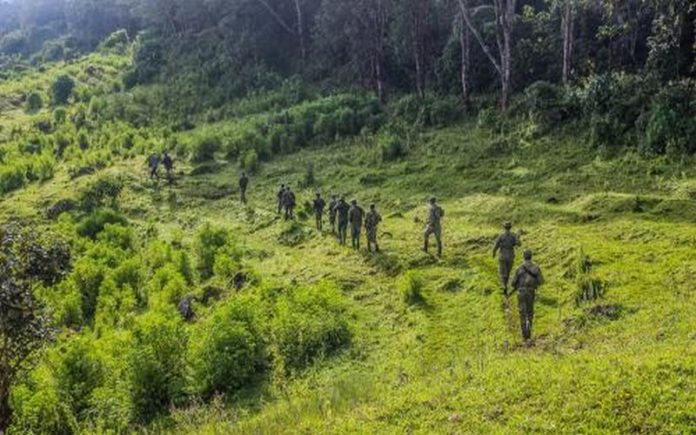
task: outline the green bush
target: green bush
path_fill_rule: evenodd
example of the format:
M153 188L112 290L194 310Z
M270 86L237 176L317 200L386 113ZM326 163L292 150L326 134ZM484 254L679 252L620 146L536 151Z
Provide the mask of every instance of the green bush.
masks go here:
M192 393L206 397L210 397L216 393L233 393L250 382L253 375L262 368L264 360L263 355L263 342L256 326L258 316L255 302L240 297L231 299L217 307L206 321L197 325L191 335L187 354L191 372L189 389Z
M381 152L382 160L386 162L396 160L406 155L407 151L402 141L397 137L393 135L389 134L385 134L380 137L378 143L379 148Z
M36 112L40 110L43 106L43 99L38 92L32 92L27 96L26 105L27 111L32 112Z
M15 434L67 434L74 433L75 429L74 425L75 417L72 413L69 405L60 394L55 377L46 364L38 367L30 373L25 382L20 383L13 388L11 393L10 406L13 412L12 417L12 424L8 433Z
M207 223L197 232L194 243L197 260L197 269L202 279L209 279L213 274L213 269L215 262L215 258L219 250L227 244L229 239L229 233L226 229L214 227Z
M24 186L26 182L25 171L21 166L15 164L13 165L5 165L0 167L0 194L5 194L18 189Z
M408 272L404 277L401 286L402 297L405 303L412 305L423 303L424 301L423 291L424 283L423 279L419 273L415 272Z
M72 94L75 87L75 82L73 78L67 74L63 74L58 77L52 86L53 104L60 105L67 104L69 98Z
M253 173L257 171L259 167L259 159L257 154L255 150L251 149L245 152L240 161L241 165L240 165L246 172Z
M181 403L184 396L186 362L185 358L188 341L188 334L178 313L173 307L169 310L149 312L138 318L133 329L135 345L129 359L130 389L136 418L140 421L147 422L158 415L166 412L173 406Z
M696 108L694 86L688 82L678 82L664 87L654 98L647 116L647 122L644 128L643 139L641 143L644 150L658 154L668 153L674 155L682 155L691 154L696 151L696 143L694 139L696 135Z
M84 257L78 260L74 266L73 271L66 282L67 285L75 289L80 296L81 300L81 313L82 321L88 323L92 323L96 311L99 289L106 275L106 270L103 265L92 259Z
M54 109L53 115L54 121L57 125L64 123L67 118L67 112L65 108L61 107Z
M221 144L219 138L212 136L206 136L197 140L192 143L189 151L190 153L190 159L194 162L199 163L214 159L215 153L221 149Z
M83 210L87 211L91 211L97 208L104 207L116 208L118 198L123 189L124 185L122 180L115 177L108 176L99 178L81 191L80 196L80 203Z
M167 306L173 307L178 305L182 298L192 291L185 277L179 272L174 264L169 264L158 269L150 279L147 286L147 296L150 306L156 307Z
M352 335L348 320L347 305L340 291L334 286L326 283L309 288L299 288L290 290L277 301L275 314L271 322L271 332L275 356L279 365L286 370L300 370L319 358L331 355L350 344Z
M333 113L328 113L319 115L314 130L316 135L319 139L330 143L334 141L337 133L337 119Z
M537 81L530 85L525 91L525 96L524 101L528 115L533 121L545 127L549 127L560 121L564 118L563 95L563 89L556 85L543 81Z
M77 232L80 236L87 237L95 240L98 234L104 229L107 224L114 224L123 226L128 225L128 220L121 214L109 208L100 208L95 210L81 220L77 227Z
M115 31L106 37L101 44L101 48L106 50L117 48L122 48L129 43L129 37L126 29L120 29Z
M81 419L86 419L89 409L89 399L92 393L103 381L106 374L103 359L98 355L94 341L86 336L77 336L62 346L59 352L53 355L57 387L66 403L70 406L73 415Z

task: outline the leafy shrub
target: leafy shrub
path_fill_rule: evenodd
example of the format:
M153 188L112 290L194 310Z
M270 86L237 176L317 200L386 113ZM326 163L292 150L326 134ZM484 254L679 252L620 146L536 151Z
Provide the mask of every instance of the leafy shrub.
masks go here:
M329 113L327 114L321 114L318 118L315 127L315 133L319 139L329 142L334 142L337 132L337 119L333 113Z
M412 305L423 303L425 299L423 295L424 281L420 274L416 272L408 272L404 277L401 287L402 296L405 303Z
M311 288L299 288L290 290L277 301L275 314L271 323L271 332L273 339L275 357L279 366L287 370L300 370L316 359L333 354L350 343L352 335L348 320L347 306L341 293L335 286L327 283L323 283Z
M133 329L133 334L135 341L135 346L129 358L130 388L135 415L140 421L147 422L157 415L165 412L171 407L179 403L184 396L185 376L185 357L188 340L186 331L180 316L173 307L169 310L149 312L138 318Z
M229 239L229 234L227 230L222 228L216 228L207 223L200 229L196 235L195 242L195 250L197 258L197 268L202 279L209 279L213 274L213 267L215 263L215 258L219 250L226 245Z
M26 101L27 111L32 112L36 112L40 110L43 106L43 99L38 92L31 92L28 96Z
M104 229L107 224L125 225L129 224L127 220L124 216L110 208L99 208L94 211L81 220L77 227L77 233L81 236L90 238L94 240L100 232Z
M0 194L5 194L22 187L26 183L25 172L21 166L14 164L16 165L7 165L0 167Z
M544 127L549 127L560 121L564 118L563 95L563 89L555 85L545 81L537 81L530 85L525 91L525 105L530 119Z
M221 149L221 144L219 138L212 136L205 136L192 143L190 150L190 157L192 161L198 163L214 159L214 154Z
M147 291L147 297L151 306L168 306L173 307L177 305L180 301L189 291L189 284L184 276L179 272L174 264L169 264L158 269L148 282Z
M259 167L259 161L258 156L255 150L249 148L244 154L240 162L243 169L249 173L253 173L257 171Z
M254 301L242 298L233 298L216 308L207 320L197 325L192 333L187 354L191 370L191 392L208 398L216 393L232 393L244 386L263 365L263 342L256 325L258 315L256 311Z
M106 273L105 268L94 260L87 258L82 258L75 263L73 271L65 284L76 289L81 299L81 314L84 322L90 323L94 318L96 310L99 289L105 277Z
M389 134L385 134L380 137L378 143L382 158L383 161L391 161L396 160L406 155L406 149L402 141L397 137L393 135Z
M68 404L60 394L54 375L46 365L41 365L30 373L25 382L20 383L13 388L10 400L10 405L13 412L12 417L12 424L8 433L66 434L73 433L75 429L72 424L74 417Z
M75 86L75 82L73 78L67 74L63 74L58 77L52 86L53 104L60 105L67 104L69 98L72 94Z
M126 29L120 29L115 31L106 37L101 44L101 48L109 50L107 49L121 48L129 43L129 37Z
M83 210L90 211L100 207L107 207L116 208L118 197L123 189L124 185L121 179L114 177L101 177L94 182L88 185L80 194L80 203Z
M61 107L54 109L53 115L54 121L57 124L61 124L66 121L67 116L67 112L65 108Z
M696 144L693 139L696 135L696 106L693 102L696 95L693 86L686 81L665 86L654 98L647 116L647 122L644 128L642 145L645 150L659 154L667 153L674 155L690 154L696 151Z
M64 344L60 352L53 355L57 387L66 403L70 406L73 415L81 419L85 418L89 408L89 398L92 393L103 381L105 374L104 363L96 351L96 347L91 339L85 336L79 336Z
M348 136L354 134L356 131L356 126L355 113L352 109L348 107L344 107L336 112L337 128L337 132L342 136Z

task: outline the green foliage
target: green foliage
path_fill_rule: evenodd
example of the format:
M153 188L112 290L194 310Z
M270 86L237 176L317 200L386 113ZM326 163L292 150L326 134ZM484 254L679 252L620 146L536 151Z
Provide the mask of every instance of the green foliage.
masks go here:
M36 112L40 110L43 106L43 99L38 92L32 92L27 96L26 105L27 111L32 112Z
M253 173L257 171L259 167L259 159L257 154L255 150L249 148L243 155L240 161L240 165L243 169L249 173Z
M112 224L124 226L128 224L128 220L123 215L112 209L108 208L97 208L81 220L77 227L77 233L81 236L96 239L97 235L102 232L107 224Z
M216 255L230 240L230 234L226 229L215 227L206 222L197 232L195 240L195 249L197 260L197 269L201 278L206 279L210 278L213 274L213 269L215 262Z
M692 82L679 82L663 87L653 100L647 116L642 145L645 150L657 154L663 154L667 153L674 156L679 156L693 154L696 150L696 146L693 139L696 135L696 105L694 101L696 96Z
M171 407L180 403L184 396L185 376L185 360L188 336L180 316L173 308L167 310L150 312L138 318L133 329L134 348L129 355L130 379L130 389L135 416L138 420L146 422L156 416L165 412Z
M564 89L553 84L543 81L539 81L530 85L525 91L525 103L530 119L546 128L553 126L564 119L566 115L564 103Z
M221 145L219 138L214 136L204 136L193 142L189 150L191 161L198 163L213 160L216 152L220 151Z
M393 161L402 158L407 154L407 150L401 139L392 134L384 134L379 137L378 145L381 152L382 160L386 162Z
M352 334L348 319L347 305L339 290L331 284L323 283L317 286L289 289L276 303L276 311L270 326L273 339L274 355L282 369L291 371L303 369L317 359L331 355L350 344Z
M394 115L412 125L418 125L422 127L445 126L450 124L462 117L463 111L461 104L457 99L452 97L440 98L430 95L424 97L420 97L416 95L409 95L402 98L394 104L393 109Z
M248 383L263 364L263 342L256 325L259 315L253 301L245 298L232 298L217 307L206 321L197 325L192 332L187 356L191 369L191 381L190 390L195 394L208 398L217 393L233 394Z
M413 305L422 304L425 300L423 293L424 283L423 277L418 272L410 271L405 274L401 286L401 293L404 302L409 305Z
M113 177L100 177L83 189L80 195L80 203L82 209L89 212L101 207L107 207L116 208L118 198L123 189L123 180Z
M130 41L127 30L123 29L120 29L115 31L105 38L100 45L100 48L106 50L111 50L115 49L120 50L124 50Z
M51 87L53 102L56 105L62 105L67 104L68 100L72 94L75 87L75 81L71 76L66 74L62 74L54 81Z

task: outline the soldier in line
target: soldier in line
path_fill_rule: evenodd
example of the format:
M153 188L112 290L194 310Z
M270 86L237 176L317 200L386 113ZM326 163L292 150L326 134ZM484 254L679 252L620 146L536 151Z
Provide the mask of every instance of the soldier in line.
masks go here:
M239 179L240 197L240 201L244 204L248 203L247 202L246 195L246 191L249 183L249 179L245 172L243 170L242 172Z
M508 296L508 286L510 274L513 266L515 254L515 247L520 245L519 237L511 232L512 224L509 222L505 222L503 226L505 231L497 238L493 251L493 257L495 257L498 252L499 266L499 274L504 295Z
M295 195L290 186L287 186L283 195L283 206L285 210L285 220L289 220L294 218L294 209L296 205L296 199Z
M152 153L148 158L148 167L150 171L150 179L158 179L158 171L160 160L159 156L155 153Z
M365 212L358 204L356 199L351 200L351 206L349 210L349 215L348 217L351 228L351 233L352 245L353 249L358 250L360 249L360 237L362 228L364 221Z
M349 212L350 206L346 202L344 197L342 196L334 208L336 214L338 225L338 240L341 245L346 245L346 235L349 218Z
M427 254L429 246L429 239L431 235L434 235L437 243L437 255L442 256L442 245L441 234L442 236L441 220L445 213L443 209L437 204L437 200L435 197L431 197L428 212L427 226L424 235L424 247L423 249Z
M326 204L325 200L322 198L320 193L317 193L315 199L313 203L313 209L315 213L316 224L317 230L322 231L323 229L323 215Z
M164 166L169 184L172 184L174 179L173 174L173 161L167 151L165 151L164 154L162 161L163 166Z
M537 288L545 282L540 268L532 262L532 250L525 250L524 254L524 262L517 270L513 279L512 284L513 288L518 292L518 303L520 316L522 335L527 345L531 345L531 333L533 321L535 296Z
M375 252L379 252L379 248L377 240L377 228L382 219L380 215L376 210L376 207L374 203L371 203L369 212L365 215L365 227L367 235L367 246L368 252L371 252L371 247L374 243Z
M279 215L281 212L283 208L283 199L285 191L285 185L281 184L279 191L277 193L277 214Z
M329 219L330 231L335 234L336 227L335 229L336 215L336 210L335 208L338 203L338 199L336 194L332 194L331 199L328 206Z

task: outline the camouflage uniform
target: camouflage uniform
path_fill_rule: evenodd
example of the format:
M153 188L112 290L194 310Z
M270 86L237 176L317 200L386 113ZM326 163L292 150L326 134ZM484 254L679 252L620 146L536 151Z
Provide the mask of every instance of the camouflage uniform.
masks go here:
M371 251L371 245L374 244L376 252L379 252L379 247L377 241L377 228L382 219L380 215L376 210L374 204L370 205L370 210L365 217L365 227L367 234L367 243L368 251Z
M349 211L350 207L342 197L333 209L336 214L338 225L338 239L340 244L345 245L346 241L346 235L349 218Z
M324 210L326 203L322 197L318 193L317 196L313 203L313 209L315 213L316 223L317 230L322 231L323 229L323 216Z
M524 340L530 340L534 314L534 306L536 290L543 284L544 280L542 273L539 267L531 261L531 252L525 252L525 261L517 270L513 279L512 284L513 288L517 290L518 294L518 302L522 334Z
M173 182L173 161L172 159L167 152L165 152L163 158L162 163L164 167L166 172L167 178L170 184Z
M431 197L430 206L428 212L428 217L427 226L424 235L424 251L428 252L429 239L431 235L434 235L436 240L438 257L442 254L442 243L441 236L442 232L441 225L441 220L444 215L444 211L440 206L436 204L436 199Z
M330 201L328 206L329 218L330 230L331 232L335 232L336 215L336 211L335 208L338 203L338 199L337 199L336 195L332 195L331 201Z
M286 185L282 184L279 191L277 193L277 214L280 214L283 208L283 201L285 190L285 186Z
M149 156L148 161L148 166L150 170L150 178L153 179L158 179L158 169L160 161L160 159L158 155L157 154L153 154Z
M294 219L294 210L296 203L296 198L294 193L288 186L283 195L283 206L285 210L285 220Z
M358 207L357 201L353 200L349 212L349 220L351 228L351 232L352 244L353 249L360 249L360 237L364 219L365 213L363 209L359 205Z
M511 224L507 223L504 226L506 231L497 238L493 252L494 257L498 252L499 268L499 274L504 294L507 295L508 291L508 286L510 274L513 266L515 254L514 249L515 247L520 245L520 241L518 236L510 232Z
M248 176L243 172L240 177L239 181L240 195L240 200L243 204L247 202L246 195L246 191L248 186L249 180Z

